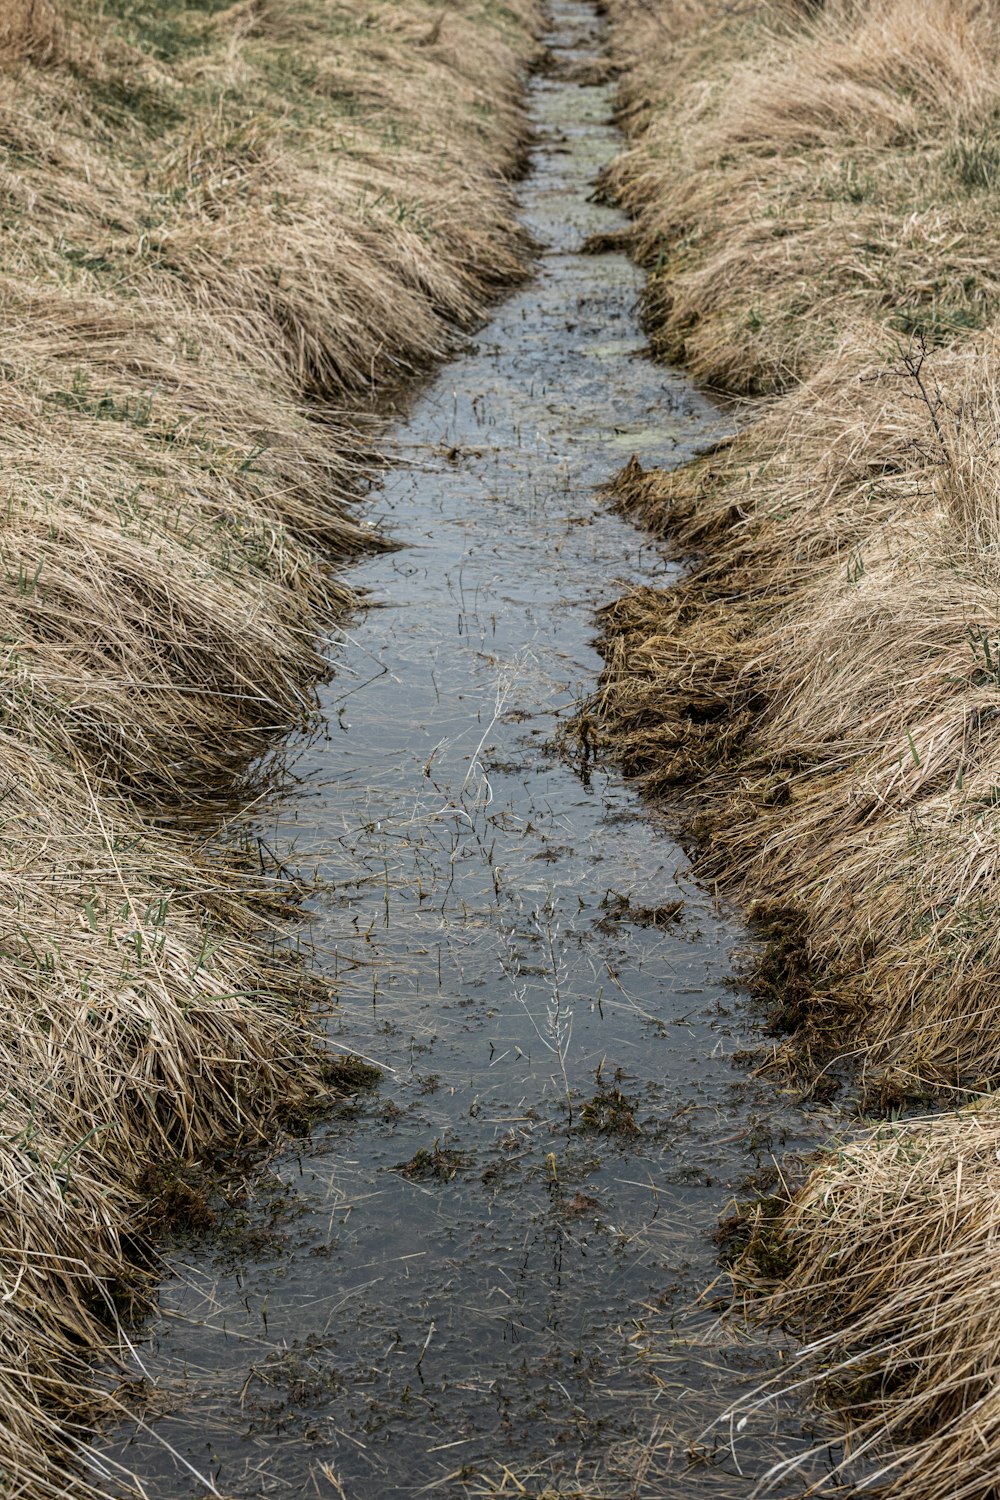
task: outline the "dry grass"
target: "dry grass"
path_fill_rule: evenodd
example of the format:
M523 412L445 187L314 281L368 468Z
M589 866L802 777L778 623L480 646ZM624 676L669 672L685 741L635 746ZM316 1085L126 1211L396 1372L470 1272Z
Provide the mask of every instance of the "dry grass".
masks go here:
M702 869L743 897L769 939L755 979L783 1041L773 1064L811 1082L855 1066L870 1104L885 1109L915 1097L981 1103L863 1137L824 1159L775 1222L762 1221L737 1278L764 1297L756 1309L811 1339L801 1370L818 1403L838 1411L851 1436L853 1481L912 1500L993 1500L1000 1470L1000 1427L994 1414L1000 1335L989 1294L1000 1218L997 1203L1000 945L994 913L1000 898L1000 752L995 731L1000 687L1000 488L1000 328L996 292L997 6L963 0L876 0L809 7L688 5L633 9L617 6L625 120L636 134L611 183L637 217L642 254L654 270L648 314L656 345L720 386L778 394L741 436L674 475L625 470L613 487L619 505L665 537L692 568L679 587L627 596L605 614L607 663L601 706L607 736L652 793L682 799L703 849Z
M686 362L698 380L729 390L756 394L780 391L814 371L837 345L848 317L879 319L908 335L922 328L933 341L989 322L1000 306L1000 220L994 201L1000 166L1000 35L997 6L977 0L833 0L819 7L764 0L739 6L705 3L632 9L630 0L620 0L624 60L642 48L645 54L626 81L624 117L639 137L611 174L610 184L637 221L639 254L651 271L646 309L656 347L668 359Z
M1000 433L1000 344L994 332L970 347L941 350L920 370L932 403L919 396L912 371L871 358L875 334L858 340L735 444L677 475L629 475L621 485L623 503L706 559L677 589L626 598L611 611L603 710L629 765L655 793L694 785L705 870L736 888L774 935L758 979L801 1070L852 1058L875 1104L941 1091L995 1087L1000 1066L995 906L1000 896L997 826L1000 759L996 741L998 507L992 459ZM823 1338L813 1366L821 1400L844 1409L862 1450L891 1441L900 1496L992 1495L998 1449L985 1394L997 1380L1000 1339L975 1306L989 1280L988 1261L963 1236L1000 1233L994 1179L967 1167L956 1143L971 1130L995 1138L997 1111L988 1103L972 1117L907 1127L906 1140L937 1185L912 1197L906 1158L887 1136L855 1147L819 1169L784 1220L795 1270L763 1311ZM866 1400L856 1400L852 1362L863 1352ZM942 1375L948 1353L966 1345L969 1359ZM913 1352L931 1326L933 1355ZM868 1297L847 1300L843 1285L853 1281Z
M761 1280L750 1259L735 1274L745 1290L769 1292L768 1312L807 1337L823 1332L798 1353L796 1390L812 1390L819 1403L848 1417L851 1443L839 1477L892 1496L976 1500L995 1494L1000 1443L1000 1393L996 1379L1000 1324L993 1271L1000 1248L1000 1217L996 1209L1000 1180L1000 1121L993 1103L959 1113L886 1125L847 1148L812 1176L778 1224L761 1219L756 1234L793 1267L778 1288ZM756 1398L773 1398L773 1387Z
M43 63L52 63L59 55L64 34L59 15L48 0L6 0L3 14L0 18L0 63L7 66L27 60Z
M996 832L1000 759L992 732L1000 674L996 589L1000 520L991 455L1000 437L1000 339L991 333L971 348L940 350L918 376L941 406L934 420L901 356L894 367L873 357L863 334L733 445L676 474L625 473L618 485L621 504L705 559L676 589L630 596L611 609L602 710L633 771L655 792L696 783L707 869L734 884L747 903L763 896L772 908L810 914L803 964L822 979L799 1023L799 1042L820 1057L833 1046L859 1054L867 1083L887 1101L927 1090L991 1086L1000 1076L1000 1008L994 980L1000 958L991 910L1000 893Z
M877 330L847 342L836 358L733 445L672 476L632 472L620 484L622 504L704 559L677 589L626 598L611 610L603 709L610 733L652 792L694 797L704 870L737 890L772 938L757 977L777 1027L793 1033L776 1054L808 1076L847 1059L858 1068L870 1102L883 1108L913 1096L987 1091L975 1109L886 1129L826 1157L777 1223L764 1222L736 1281L764 1298L755 1314L784 1323L812 1342L798 1376L821 1405L838 1410L852 1434L852 1473L899 1496L933 1500L993 1497L1000 1449L995 1393L1000 1363L1000 1332L991 1306L992 1264L1000 1228L997 1187L1000 1116L991 1098L1000 1070L996 903L1000 900L997 603L1000 515L993 458L1000 435L1000 330L936 354L919 369L930 403L918 391L913 366L873 358ZM789 1274L764 1283L754 1269L761 1251Z
M333 565L376 541L350 514L359 443L351 418L380 387L438 358L496 290L522 273L526 254L503 179L518 167L524 145L519 93L536 19L530 1L499 9L467 0L445 11L417 0L380 8L316 0L151 5L7 0L0 23L0 280L5 332L0 356L1 644L6 666L0 726L0 898L7 916L0 952L4 1124L0 1139L0 1491L42 1497L84 1492L72 1469L71 1447L90 1419L85 1360L108 1339L118 1293L133 1282L134 1231L143 1214L137 1187L148 1164L258 1135L277 1117L323 1095L324 1063L305 1018L316 991L310 977L268 946L295 913L261 866L212 844L212 808L231 807L278 733L313 713L320 627L348 597Z

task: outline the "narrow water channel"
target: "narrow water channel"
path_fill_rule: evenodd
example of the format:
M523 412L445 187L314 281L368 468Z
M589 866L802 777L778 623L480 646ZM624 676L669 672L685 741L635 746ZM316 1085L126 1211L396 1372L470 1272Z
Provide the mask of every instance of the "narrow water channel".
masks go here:
M404 547L361 564L352 578L377 604L329 642L335 674L325 696L326 734L297 754L296 781L263 831L271 845L321 876L310 937L339 994L330 1040L380 1065L382 1083L251 1177L245 1203L200 1238L168 1248L160 1311L138 1337L129 1400L145 1393L144 1423L110 1432L91 1459L108 1493L123 1493L112 1465L136 1474L150 1497L330 1495L365 1500L424 1494L748 1495L763 1464L807 1441L793 1418L695 1441L757 1364L770 1369L778 1351L713 1336L711 1303L695 1316L684 1311L719 1272L711 1235L729 1200L777 1154L825 1129L750 1076L738 1054L755 1039L731 966L746 932L689 878L682 849L617 776L560 754L557 731L601 670L592 644L595 608L633 583L669 583L672 570L636 531L604 513L594 489L633 453L660 466L682 461L726 430L729 420L680 375L649 363L636 319L637 273L621 254L581 255L586 236L622 227L618 214L590 200L596 174L621 143L610 123L611 89L579 81L600 51L600 24L581 0L555 0L551 67L531 85L538 149L520 196L525 220L544 248L536 278L505 303L467 352L428 384L398 428L373 511Z

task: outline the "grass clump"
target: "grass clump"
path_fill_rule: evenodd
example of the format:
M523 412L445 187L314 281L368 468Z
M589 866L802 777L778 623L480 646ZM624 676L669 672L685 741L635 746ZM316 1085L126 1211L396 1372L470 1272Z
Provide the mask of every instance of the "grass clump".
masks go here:
M420 1147L409 1160L398 1164L391 1169L407 1180L449 1182L470 1165L470 1157L468 1153L457 1148L443 1145L437 1139L430 1148Z
M9 64L27 60L44 63L52 62L61 54L64 37L64 32L58 11L49 0L7 0L0 22L0 64Z
M325 1084L341 1096L350 1096L374 1090L378 1085L382 1076L381 1069L354 1054L343 1054L323 1060L322 1075Z
M642 1128L636 1119L637 1100L624 1092L621 1086L626 1076L617 1068L612 1078L605 1078L602 1064L595 1072L596 1089L594 1094L584 1102L580 1110L579 1130L588 1133L602 1135L623 1144L633 1141L642 1134Z
M381 541L351 513L366 440L357 425L377 390L438 358L526 263L505 180L520 167L525 142L520 90L537 20L530 0L501 8L463 0L444 14L420 0L373 8L345 0L239 0L239 4L6 0L0 16L0 286L5 316L0 391L0 894L8 918L0 947L0 1051L6 1088L0 1146L0 1491L44 1498L88 1493L72 1458L101 1409L87 1361L115 1338L122 1288L134 1281L135 1227L149 1215L208 1222L193 1162L261 1138L280 1120L308 1120L318 1101L371 1083L366 1065L330 1064L312 1031L318 985L282 952L281 937L297 918L291 891L212 835L259 779L260 759L290 726L309 724L324 660L316 642L331 613L351 601L335 565Z
M810 1341L797 1375L822 1405L849 1415L850 1443L838 1477L847 1481L877 1471L879 1491L893 1496L980 1497L995 1492L1000 1417L996 1363L1000 1332L991 1271L997 1252L1000 1133L995 1105L987 1101L961 1112L882 1125L825 1160L799 1192L771 1213L760 1209L733 1274L741 1291L765 1295L767 1312Z
M880 361L863 334L735 443L680 472L628 479L624 503L703 558L674 590L630 596L607 612L607 661L600 710L605 729L652 792L694 788L705 870L736 888L761 920L768 945L760 985L816 1057L832 1046L859 1055L868 1084L937 1091L991 1087L1000 1073L1000 1020L995 997L996 937L990 914L1000 878L990 836L1000 778L993 737L997 619L995 585L1000 519L989 456L1000 434L1000 334L992 331L972 344Z

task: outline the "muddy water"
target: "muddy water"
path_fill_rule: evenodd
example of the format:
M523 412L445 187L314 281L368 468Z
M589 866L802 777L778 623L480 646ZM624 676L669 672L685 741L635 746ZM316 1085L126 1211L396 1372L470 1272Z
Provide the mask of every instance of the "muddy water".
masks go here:
M671 571L639 534L604 513L593 489L635 451L647 463L678 463L726 431L728 420L682 378L645 360L636 315L637 275L622 255L581 256L585 236L621 227L617 214L590 201L594 175L616 149L608 88L573 82L574 66L595 57L600 40L588 7L559 0L552 39L554 68L531 88L539 145L521 198L525 220L544 247L537 278L505 304L467 352L429 384L401 424L373 511L405 546L362 565L353 579L379 604L333 639L326 736L299 752L296 784L263 832L270 844L322 877L310 936L340 998L328 1025L333 1044L377 1061L383 1082L250 1178L245 1204L223 1214L213 1234L170 1250L159 1315L138 1340L131 1400L146 1390L145 1424L111 1433L92 1462L134 1471L152 1497L342 1495L358 1500L437 1493L719 1494L750 1494L752 1474L807 1441L790 1416L698 1437L756 1367L771 1368L779 1352L714 1334L712 1307L682 1311L719 1272L711 1235L729 1200L779 1152L824 1130L750 1077L738 1054L755 1039L731 966L746 933L688 878L681 849L616 776L559 752L558 731L601 668L591 642L594 608L634 583L668 583Z

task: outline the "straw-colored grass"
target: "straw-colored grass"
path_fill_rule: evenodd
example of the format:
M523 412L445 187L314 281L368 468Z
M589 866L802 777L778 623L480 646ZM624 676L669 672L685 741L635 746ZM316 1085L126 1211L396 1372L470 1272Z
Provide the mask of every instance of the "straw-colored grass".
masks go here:
M809 1341L801 1382L847 1423L858 1480L909 1500L994 1500L1000 1471L1000 1329L990 1297L1000 1217L997 1193L1000 945L994 913L1000 900L1000 570L1000 319L993 268L998 259L994 177L1000 8L991 0L831 0L824 5L615 6L625 121L636 138L609 181L637 217L639 249L654 271L647 313L656 346L720 386L774 395L742 435L675 474L644 473L633 463L612 487L620 506L665 538L690 569L678 587L629 595L605 612L607 664L600 705L604 733L651 793L679 799L701 844L701 868L744 900L768 940L754 978L778 1034L773 1067L823 1090L853 1070L876 1108L919 1098L976 1106L874 1132L825 1157L775 1220L761 1219L736 1281L764 1295L757 1314L785 1321Z
M993 732L1000 675L996 583L1000 541L1000 506L991 456L1000 437L1000 334L927 358L919 375L874 355L879 332L859 332L821 372L729 447L675 474L626 473L617 484L620 502L702 560L678 587L627 598L611 608L601 717L652 792L695 783L706 870L734 885L746 902L766 901L772 923L784 912L786 948L797 910L808 914L807 933L789 958L799 981L819 975L803 1010L783 973L773 987L802 1044L819 1060L833 1048L858 1054L867 1083L887 1101L931 1089L991 1086L1000 1076L1000 1005L995 978L1000 957L991 906L1000 896L997 828L1000 757ZM941 405L935 417L920 395L918 380Z
M64 34L59 15L49 0L5 0L4 11L0 18L0 59L5 65L29 59L39 62L52 62L57 57Z
M134 1280L134 1234L145 1213L140 1186L150 1164L261 1136L275 1118L323 1097L325 1061L305 1017L317 994L310 976L269 946L295 913L269 875L213 844L213 815L233 804L278 734L312 715L322 624L349 598L334 565L378 540L351 516L352 479L363 443L351 425L378 389L441 356L497 290L523 272L526 249L505 184L525 149L519 93L537 21L530 0L501 7L464 0L444 10L420 0L373 7L350 0L246 0L238 5L6 0L0 18L0 497L0 645L6 669L0 699L0 904L0 1068L4 1081L0 1176L0 1494L40 1497L81 1493L71 1449L90 1417L86 1358L110 1338L117 1299Z
M1000 1316L994 1269L1000 1249L1000 1117L993 1102L958 1113L883 1125L819 1168L777 1223L762 1215L757 1226L758 1243L735 1273L745 1289L770 1292L766 1311L809 1339L784 1384L814 1393L819 1403L848 1418L849 1447L839 1479L904 1500L983 1500L996 1494L1000 1440L1000 1387L997 1380ZM762 1280L753 1259L763 1243L771 1259L791 1266L782 1283ZM774 1386L757 1397L773 1398Z
M934 341L990 321L1000 306L1000 217L995 208L1000 172L1000 37L996 5L975 0L835 0L816 6L785 0L756 0L736 6L713 0L647 7L617 0L623 59L639 58L625 81L624 118L642 133L608 179L636 220L639 255L651 271L646 306L655 346L668 359L685 361L699 380L736 392L765 393L782 390L813 371L837 344L847 317L883 319L907 335L921 328Z

